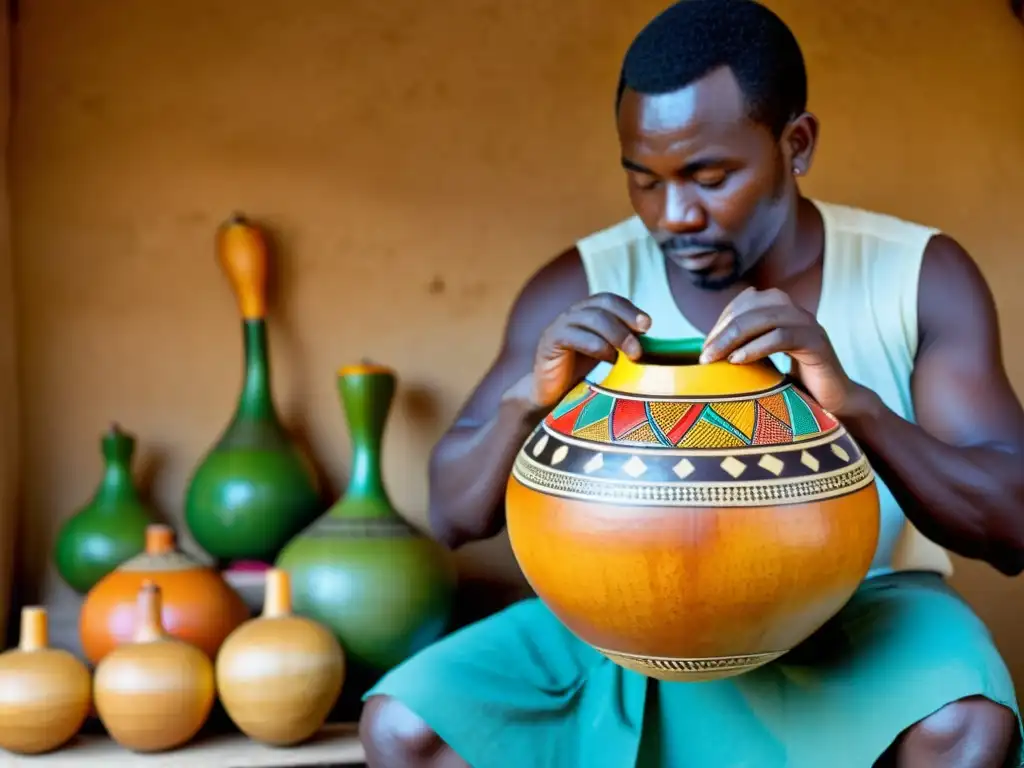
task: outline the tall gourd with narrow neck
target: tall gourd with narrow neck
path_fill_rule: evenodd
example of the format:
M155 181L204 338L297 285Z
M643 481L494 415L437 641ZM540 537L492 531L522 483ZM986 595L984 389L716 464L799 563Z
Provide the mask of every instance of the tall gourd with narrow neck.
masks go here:
M350 481L343 497L326 513L287 545L275 563L290 573L295 611L328 626L339 639L354 667L371 674L385 671L440 637L448 626L457 579L453 561L441 546L417 530L397 513L388 496L382 476L381 448L385 425L396 388L396 375L387 367L375 365L351 365L339 370L337 383L348 424L353 453Z
M311 467L281 423L272 397L266 315L267 249L261 232L238 214L220 227L217 243L219 261L235 290L241 315L245 358L243 384L232 419L223 434L197 467L187 489L184 515L192 536L209 553L218 559L271 561L285 543L324 510Z

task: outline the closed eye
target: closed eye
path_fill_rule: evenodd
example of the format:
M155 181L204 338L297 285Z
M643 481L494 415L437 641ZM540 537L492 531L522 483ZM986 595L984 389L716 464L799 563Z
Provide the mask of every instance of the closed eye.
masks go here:
M634 186L639 189L645 191L649 191L655 189L661 182L659 179L651 177L639 177L633 176L632 179Z
M693 174L692 179L697 185L705 189L716 189L722 187L730 177L730 172L719 167L714 169L703 169Z

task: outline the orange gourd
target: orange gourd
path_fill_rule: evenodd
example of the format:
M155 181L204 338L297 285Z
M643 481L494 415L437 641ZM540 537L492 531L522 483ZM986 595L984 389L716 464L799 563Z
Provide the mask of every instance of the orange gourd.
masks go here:
M112 650L133 637L136 623L136 603L139 590L144 581L152 581L160 587L162 595L161 625L168 634L195 645L213 659L225 637L251 615L240 595L226 583L218 572L176 549L174 531L167 525L155 524L147 527L145 552L125 562L105 577L88 593L81 611L79 624L82 647L89 660L96 665Z
M572 632L624 667L659 679L688 681L732 676L777 659L812 634L846 603L868 572L879 537L879 501L871 465L852 437L835 418L770 364L697 363L702 340L669 341L643 338L644 356L636 363L622 354L600 382L580 384L544 419L519 451L506 489L507 527L514 554L535 592Z

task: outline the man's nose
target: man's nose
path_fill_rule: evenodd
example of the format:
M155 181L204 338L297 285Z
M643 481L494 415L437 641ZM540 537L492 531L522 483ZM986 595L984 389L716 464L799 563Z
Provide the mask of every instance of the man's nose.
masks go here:
M665 196L661 219L659 223L662 230L676 234L685 234L703 231L707 226L707 214L699 200L680 183L669 183L665 189Z

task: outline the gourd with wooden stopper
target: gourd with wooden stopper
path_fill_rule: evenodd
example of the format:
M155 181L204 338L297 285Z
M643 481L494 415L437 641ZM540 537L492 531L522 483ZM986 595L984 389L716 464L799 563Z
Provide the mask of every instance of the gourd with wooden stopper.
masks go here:
M69 652L48 647L48 616L44 607L30 606L22 609L19 647L0 654L0 748L19 754L33 755L53 751L64 745L79 732L90 711L92 679L87 668Z
M241 314L244 346L244 380L233 417L214 447L202 459L189 482L185 504L185 518L192 536L210 555L222 560L255 560L270 563L285 543L324 511L313 468L281 424L272 396L266 314L267 248L261 231L237 214L220 228L217 241L218 258L234 289Z
M342 643L349 663L374 672L387 670L442 636L449 621L457 578L454 563L446 549L414 528L396 512L383 483L381 453L384 429L396 388L396 374L384 365L364 364L344 367L338 371L337 382L353 446L351 478L343 497L325 514L285 547L275 564L291 573L295 611L329 626Z
M120 646L104 657L95 670L94 691L96 713L113 740L125 748L139 752L154 752L176 748L189 742L206 722L215 700L215 680L213 664L207 655L193 645L173 638L164 631L161 621L161 590L154 582L146 581L139 589L137 604L137 627L132 641Z
M241 731L254 740L277 746L290 746L306 741L320 729L341 692L345 670L345 659L342 649L333 634L318 622L292 614L290 583L288 573L280 569L269 569L266 574L265 604L262 615L243 624L226 639L219 652L216 663L216 679L219 697L228 715Z
M136 443L135 438L114 423L101 439L101 450L105 465L103 477L90 502L65 522L56 540L54 559L58 571L67 584L80 594L85 594L101 579L119 565L142 551L145 543L145 527L154 520L151 511L141 500L132 477L132 461Z

